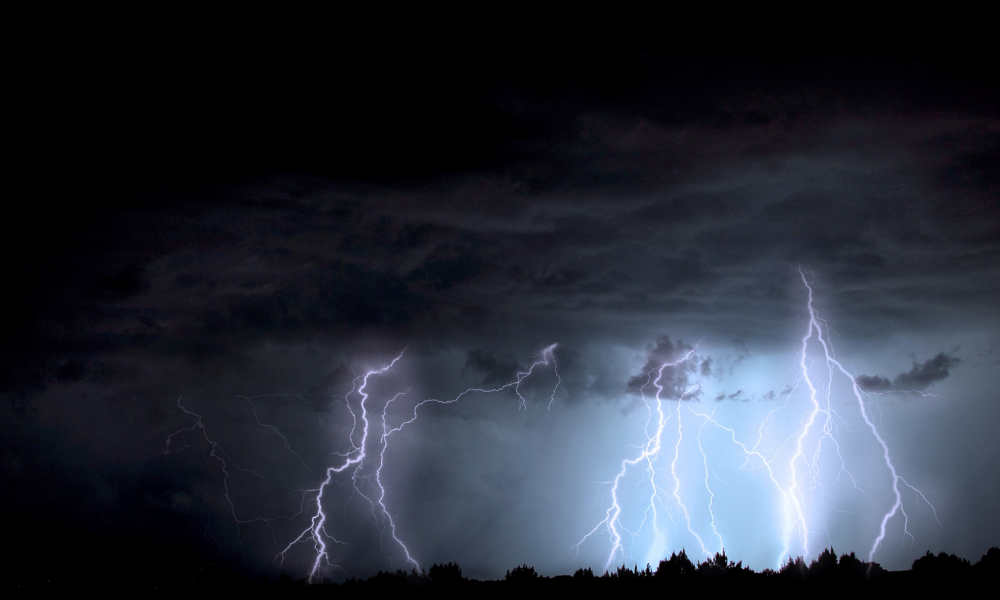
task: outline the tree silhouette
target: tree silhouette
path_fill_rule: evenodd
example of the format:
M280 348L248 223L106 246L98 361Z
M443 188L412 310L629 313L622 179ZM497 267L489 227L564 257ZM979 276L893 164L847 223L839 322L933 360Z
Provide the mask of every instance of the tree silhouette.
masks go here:
M453 586L459 584L464 581L460 567L454 563L450 562L446 564L434 564L430 569L428 574L432 582L438 586Z
M802 580L806 579L808 572L807 567L801 555L793 560L790 556L787 562L782 566L778 573L779 576L785 579Z
M979 577L984 578L1000 579L1000 548L995 547L991 547L986 554L982 556L979 562L974 565L974 570Z
M941 552L936 556L928 551L923 557L916 559L912 565L911 570L916 577L923 578L932 578L940 580L949 579L955 579L968 576L971 571L971 565L969 561L952 554Z
M818 580L826 580L838 578L839 574L838 561L835 550L831 547L825 550L810 563L808 570L808 578Z
M625 578L632 578L638 576L638 568L636 564L633 570L628 569L626 565L623 564L621 567L618 567L616 573L612 574L612 577Z
M697 575L702 579L717 580L727 579L731 577L745 576L753 573L750 569L742 567L742 561L734 563L728 559L724 549L720 552L718 552L713 556L698 564L696 568Z
M506 572L505 580L514 583L529 583L534 581L538 578L538 574L535 571L534 567L529 567L525 564L524 564Z
M661 560L655 572L655 577L669 579L688 576L696 573L696 568L687 555L685 549L681 549L680 553L672 553L670 558L666 560Z
M848 554L841 555L838 565L838 573L841 578L845 580L860 580L869 578L869 566L865 563L856 557L855 552Z
M956 590L965 585L995 583L1000 576L1000 548L992 547L975 565L953 554L928 552L916 560L909 571L886 572L878 563L862 561L853 553L837 556L833 547L825 549L807 564L803 557L789 557L778 571L766 569L758 573L738 562L731 561L723 550L697 564L692 563L684 549L661 561L654 572L649 563L641 570L636 563L630 568L624 564L597 578L590 567L577 569L572 576L541 577L533 567L523 564L507 571L502 581L479 581L463 577L461 568L455 563L434 564L426 574L415 571L379 572L365 580L351 578L337 586L342 597L367 597L374 593L392 592L411 593L421 597L428 591L447 598L456 593L489 596L502 593L504 588L523 594L583 593L660 594L677 590L695 590L697 586L726 585L725 589L785 593L781 590L812 590L824 594L830 590L865 595L891 589L895 593L919 594L926 590L929 583L950 582ZM306 580L293 581L287 574L281 574L277 583L288 590L306 590ZM261 576L257 585L271 587L266 576Z

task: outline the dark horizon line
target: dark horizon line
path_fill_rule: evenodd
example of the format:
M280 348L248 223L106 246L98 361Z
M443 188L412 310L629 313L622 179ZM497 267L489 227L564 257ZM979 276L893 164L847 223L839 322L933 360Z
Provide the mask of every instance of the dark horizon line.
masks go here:
M821 582L829 584L863 584L867 582L886 582L893 585L921 584L930 581L1000 581L1000 548L993 546L975 563L954 554L928 552L913 561L910 569L891 571L883 569L877 562L859 560L854 552L837 555L833 548L826 548L808 564L803 557L789 558L778 570L766 568L759 572L729 559L724 550L698 563L692 562L684 549L659 562L655 570L649 563L641 570L636 562L631 569L624 564L597 576L590 567L580 568L572 575L542 576L526 563L508 570L503 578L481 580L462 576L461 567L455 563L435 564L427 570L379 571L366 578L350 577L337 584L327 577L294 579L282 572L275 583L264 573L255 580L247 574L238 573L225 564L214 564L199 568L189 576L157 581L134 574L99 580L79 574L71 581L48 575L42 581L38 576L22 571L12 577L10 572L4 579L11 589L53 588L71 586L77 588L100 584L106 587L149 589L166 589L226 587L325 589L338 588L344 592L383 589L421 591L443 590L483 585L521 588L533 586L580 585L658 586L662 584L727 583L779 585L783 582Z
M940 570L941 566L964 568L990 568L997 569L1000 565L1000 548L993 546L975 563L954 554L940 552L936 555L927 550L924 555L914 560L909 569L891 571L884 569L876 561L864 561L858 558L855 552L843 553L838 557L832 546L825 549L807 565L803 556L791 557L778 569L765 568L758 572L749 567L742 567L742 561L730 561L724 550L700 562L694 564L687 555L685 548L660 561L655 571L649 562L642 570L636 562L630 570L624 562L613 572L606 569L603 575L595 575L590 567L580 568L572 575L543 576L538 574L533 567L523 564L508 571L503 579L491 580L481 580L461 577L461 569L457 563L434 564L429 570L418 571L414 567L409 573L401 569L394 571L380 571L364 580L351 577L340 585L350 582L369 582L380 577L390 576L419 577L433 582L435 570L448 581L490 582L532 579L588 578L607 579L635 577L670 577L695 575L706 569L768 577L786 575L797 571L808 574L825 569L843 569L858 566L863 567L869 577L877 573L887 574L894 573L925 572L929 570ZM296 581L309 582L308 576Z

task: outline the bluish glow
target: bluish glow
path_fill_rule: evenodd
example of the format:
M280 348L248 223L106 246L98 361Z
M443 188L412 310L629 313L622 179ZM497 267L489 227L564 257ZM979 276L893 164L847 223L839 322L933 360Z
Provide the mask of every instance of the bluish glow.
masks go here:
M534 494L528 502L553 539L573 536L565 566L587 564L603 571L621 563L653 564L684 548L696 560L722 552L755 568L777 567L793 556L813 557L825 547L866 552L874 561L888 536L914 541L909 520L938 518L924 493L909 484L894 464L891 444L879 430L877 396L866 393L834 353L827 324L814 309L811 286L803 274L807 318L788 355L742 355L733 360L716 353L714 369L701 368L718 349L677 345L676 355L643 374L639 409L624 417L604 414L611 405L586 405L573 414L553 406L562 380L555 359L556 344L546 347L508 381L493 387L472 387L453 395L415 400L408 376L397 372L405 353L358 376L343 401L350 417L346 451L337 453L316 486L302 490L298 513L282 517L250 518L239 515L229 491L229 467L239 468L207 432L200 415L177 403L196 423L169 435L164 453L170 453L173 439L184 432L200 434L211 449L208 456L221 463L225 501L238 527L252 522L306 524L282 543L274 560L283 565L295 548L297 567L304 547L310 554L305 570L311 580L332 573L353 554L349 506L357 497L377 530L380 553L388 565L406 564L419 570L422 563L463 559L426 546L434 526L414 521L428 516L419 509L405 511L404 472L391 466L405 463L406 456L393 449L415 433L417 420L432 404L448 408L466 397L507 393L517 404L511 415L535 409L549 425L558 469L579 479ZM593 475L598 477L596 500L590 505L565 487L586 488ZM262 423L250 398L255 423L278 433L287 451L308 468L287 437L272 425ZM541 394L531 388L539 370L549 371L552 385ZM459 450L473 454L485 449L478 441ZM469 470L446 466L443 470L468 477ZM636 435L629 448L621 436ZM332 494L342 485L351 495ZM552 514L571 515L557 523Z
M725 548L729 555L778 567L793 556L812 557L826 546L857 547L867 536L868 560L874 560L892 522L912 541L902 490L911 490L916 504L924 503L936 521L936 512L924 493L909 484L896 470L889 446L871 417L871 400L834 354L826 323L813 307L812 289L803 273L802 282L808 292L808 322L798 348L797 367L777 393L773 385L782 379L745 378L738 392L729 393L707 377L698 380L665 412L659 386L647 421L645 445L636 457L624 460L614 479L608 482L607 514L573 549L578 552L582 543L599 543L603 531L611 552L602 567L640 559L651 564L682 548L706 558ZM662 364L658 374L692 359L693 349L680 362ZM749 401L748 389L758 389L757 399L747 402L733 402L741 396ZM639 494L627 498L620 491L627 482ZM663 427L669 417L676 421L674 428ZM649 433L654 413L657 426ZM621 530L629 534L624 544Z

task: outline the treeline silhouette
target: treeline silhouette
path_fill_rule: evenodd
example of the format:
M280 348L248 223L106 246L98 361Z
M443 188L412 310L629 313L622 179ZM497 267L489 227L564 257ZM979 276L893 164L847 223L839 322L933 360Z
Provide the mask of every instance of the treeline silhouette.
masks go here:
M696 564L683 550L662 561L654 568L648 564L644 567L621 565L612 571L596 574L589 568L578 569L573 575L542 577L531 566L521 565L507 571L503 580L480 581L463 577L461 569L456 563L435 564L426 573L400 570L393 572L381 571L366 579L351 578L340 584L307 585L306 579L295 581L283 574L276 583L262 581L262 585L276 590L298 588L304 591L336 590L336 595L348 597L385 593L450 596L454 593L469 594L574 593L595 592L650 591L719 586L733 586L741 589L770 588L774 590L811 588L815 591L847 591L880 593L920 590L931 584L948 584L959 588L964 583L994 589L1000 581L1000 549L993 547L975 564L951 553L928 554L917 559L908 571L887 571L876 562L865 562L852 553L838 556L831 547L807 564L802 558L790 559L778 570L767 569L757 572L729 559L724 551Z
M906 571L887 571L876 562L865 562L852 553L838 556L831 547L808 563L801 558L789 559L779 570L767 569L757 572L729 559L724 551L697 564L682 550L659 562L657 566L623 565L598 575L590 568L580 568L572 575L542 576L531 566L524 564L507 571L503 579L482 581L464 577L460 566L454 563L435 564L424 573L414 570L380 571L366 579L352 578L338 584L326 579L310 582L305 579L294 580L283 572L275 581L263 574L255 580L219 564L205 569L194 578L190 571L170 581L160 578L130 577L110 567L103 576L96 573L84 578L25 578L26 573L8 573L7 586L27 591L33 588L114 589L177 590L181 589L230 590L253 596L315 595L343 597L359 597L385 593L424 597L449 597L459 595L503 595L537 593L657 593L725 587L740 592L758 590L768 592L807 590L813 595L845 592L865 596L900 592L920 593L937 584L945 584L952 590L969 586L970 593L987 592L1000 584L1000 549L993 547L974 564L953 554L927 552Z

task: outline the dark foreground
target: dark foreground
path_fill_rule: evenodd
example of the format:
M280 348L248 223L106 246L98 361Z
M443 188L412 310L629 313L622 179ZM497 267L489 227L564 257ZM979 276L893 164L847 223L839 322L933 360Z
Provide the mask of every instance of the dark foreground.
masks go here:
M685 592L744 595L761 592L781 597L806 594L810 597L888 597L900 594L959 593L994 597L1000 584L1000 549L993 547L975 564L954 555L926 553L906 571L886 571L876 563L865 563L852 554L837 555L829 548L808 565L800 558L777 570L752 571L720 554L695 565L683 551L660 562L656 568L623 567L597 576L589 569L581 569L571 576L542 577L526 564L508 571L503 580L481 581L464 578L458 564L435 565L425 573L399 571L378 573L366 579L349 579L344 582L294 580L283 574L275 582L262 575L254 581L221 568L210 569L191 579L191 585L181 586L134 579L121 579L97 573L92 578L80 579L26 577L12 572L3 582L8 591L27 593L49 591L99 591L116 595L171 595L175 593L236 594L246 597L306 596L348 598L390 594L401 597L508 597L520 595L562 594L587 595L653 594L662 597Z

